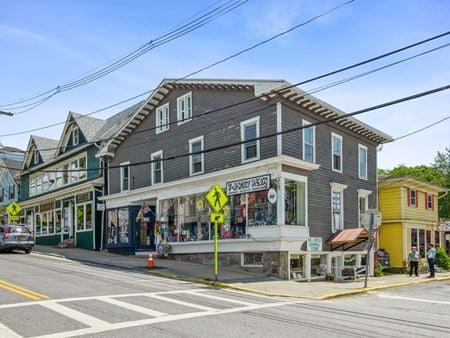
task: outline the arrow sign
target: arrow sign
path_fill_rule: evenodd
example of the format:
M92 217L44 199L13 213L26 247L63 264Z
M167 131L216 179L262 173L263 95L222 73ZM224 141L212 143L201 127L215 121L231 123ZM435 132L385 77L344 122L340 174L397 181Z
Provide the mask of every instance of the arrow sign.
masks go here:
M224 214L222 213L211 213L210 216L210 221L213 223L219 223L223 224L224 222Z

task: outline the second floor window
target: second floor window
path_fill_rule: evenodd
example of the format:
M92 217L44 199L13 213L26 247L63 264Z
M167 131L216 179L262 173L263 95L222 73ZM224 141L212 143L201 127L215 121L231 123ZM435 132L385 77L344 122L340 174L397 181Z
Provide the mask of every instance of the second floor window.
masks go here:
M342 136L332 133L332 169L333 171L342 172Z
M129 171L129 163L131 162L125 162L120 164L121 168L121 191L126 191L130 190L130 186Z
M311 162L315 162L315 127L313 126L303 129L303 160ZM306 125L312 124L311 123L305 120L303 120L303 126L308 126Z
M192 118L192 92L190 92L178 98L177 99L177 110L178 124L181 124L188 121Z
M416 207L418 206L417 195L417 190L413 189L407 188L407 198L408 206Z
M359 178L362 179L367 179L367 147L362 145L359 145L358 148L358 161L359 163L358 168Z
M203 136L196 138L189 141L189 152L193 155L190 155L190 175L200 174L204 172L204 153L196 153L204 150L203 145Z
M241 156L242 162L245 162L254 160L258 160L260 156L260 151L259 149L260 145L260 141L254 139L259 137L259 115L258 117L248 120L241 122L241 141L253 140L253 141L243 143L241 146Z
M332 191L332 231L335 232L335 231L343 229L343 207L342 192L340 191Z
M152 163L151 162L152 174L152 185L155 184L162 183L163 181L163 168L162 155L162 151L161 151L154 153L151 155L151 159Z
M157 134L165 131L169 129L169 103L167 103L162 106L157 108L156 111L156 132Z
M426 205L426 209L433 210L434 210L434 198L432 194L425 193L427 194L425 194L426 198L425 201Z

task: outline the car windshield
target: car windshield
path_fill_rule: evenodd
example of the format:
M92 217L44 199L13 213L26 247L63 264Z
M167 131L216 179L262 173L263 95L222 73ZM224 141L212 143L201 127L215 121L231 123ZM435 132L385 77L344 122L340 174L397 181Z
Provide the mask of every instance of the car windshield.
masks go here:
M13 233L30 233L29 229L27 227L21 226L15 226L17 227L12 227L8 228L11 230L8 232Z

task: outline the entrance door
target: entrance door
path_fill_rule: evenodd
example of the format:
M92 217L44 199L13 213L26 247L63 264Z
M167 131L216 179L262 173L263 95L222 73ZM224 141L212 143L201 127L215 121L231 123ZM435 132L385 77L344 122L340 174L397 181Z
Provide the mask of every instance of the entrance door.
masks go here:
M155 250L155 238L154 233L155 215L154 217L155 207L153 206L149 206L151 212L147 213L144 217L144 219L136 224L136 250Z

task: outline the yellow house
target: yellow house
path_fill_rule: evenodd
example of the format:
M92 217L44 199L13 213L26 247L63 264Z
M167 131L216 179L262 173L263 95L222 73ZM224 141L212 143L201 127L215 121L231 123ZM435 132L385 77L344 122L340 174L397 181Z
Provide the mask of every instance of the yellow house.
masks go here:
M378 243L380 249L385 249L390 255L391 267L406 267L408 254L412 246L416 246L423 259L430 243L440 245L442 240L438 228L438 194L447 191L444 188L409 176L388 176L379 178L379 209L382 214L382 225L379 232Z

